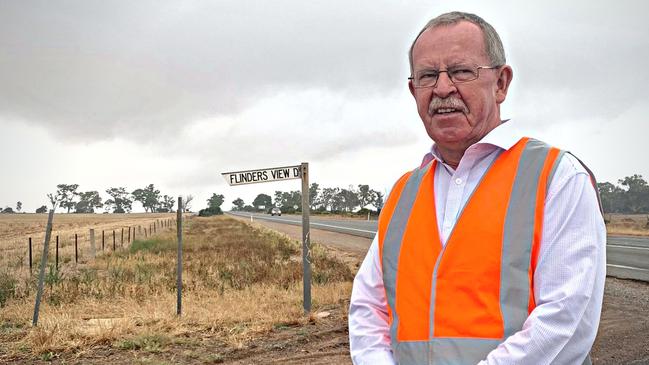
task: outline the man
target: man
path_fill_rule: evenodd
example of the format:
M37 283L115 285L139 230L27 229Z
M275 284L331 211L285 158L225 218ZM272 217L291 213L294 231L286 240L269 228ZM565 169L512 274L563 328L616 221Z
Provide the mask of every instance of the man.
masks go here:
M590 364L589 352L598 328L605 276L605 229L591 175L574 156L533 139L517 135L512 127L513 121L501 122L499 105L504 102L513 73L506 61L500 38L492 27L481 18L472 14L454 12L439 16L428 23L416 38L410 50L411 75L409 86L425 128L434 144L419 168L405 174L394 186L379 219L379 231L354 281L349 317L350 349L354 364Z

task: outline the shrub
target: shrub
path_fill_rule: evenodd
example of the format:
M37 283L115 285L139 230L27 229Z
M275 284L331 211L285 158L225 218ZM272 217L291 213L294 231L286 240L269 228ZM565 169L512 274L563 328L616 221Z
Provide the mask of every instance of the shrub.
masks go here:
M217 215L222 215L223 213L220 207L213 207L209 208L201 209L199 212L199 216L201 217L205 217Z

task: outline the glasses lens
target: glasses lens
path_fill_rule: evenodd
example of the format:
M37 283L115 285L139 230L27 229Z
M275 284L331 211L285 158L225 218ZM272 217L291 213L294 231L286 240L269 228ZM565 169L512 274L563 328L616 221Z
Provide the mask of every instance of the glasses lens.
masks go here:
M416 74L414 79L416 87L429 87L434 86L438 78L439 72L437 71L423 71Z
M473 80L478 77L478 68L474 66L463 65L459 65L453 67L448 70L449 77L455 82L464 82Z

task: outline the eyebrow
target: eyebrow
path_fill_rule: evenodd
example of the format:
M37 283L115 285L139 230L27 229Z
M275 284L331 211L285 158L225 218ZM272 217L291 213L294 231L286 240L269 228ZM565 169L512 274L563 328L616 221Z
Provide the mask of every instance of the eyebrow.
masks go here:
M469 62L457 62L446 66L446 69L459 66L467 65L472 66L477 66L473 63ZM417 73L424 71L438 71L441 69L437 67L424 67L420 69L415 68L414 72Z

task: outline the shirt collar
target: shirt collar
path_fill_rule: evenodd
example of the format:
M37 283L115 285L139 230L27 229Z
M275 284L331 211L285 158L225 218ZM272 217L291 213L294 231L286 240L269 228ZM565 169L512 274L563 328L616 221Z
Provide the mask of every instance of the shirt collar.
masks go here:
M487 135L470 147L481 145L491 145L503 150L508 150L518 142L524 135L516 129L514 123L508 119L501 122L497 127L490 131ZM434 143L429 152L424 157L420 166L424 166L434 159L436 159L440 162L444 162L435 143Z

